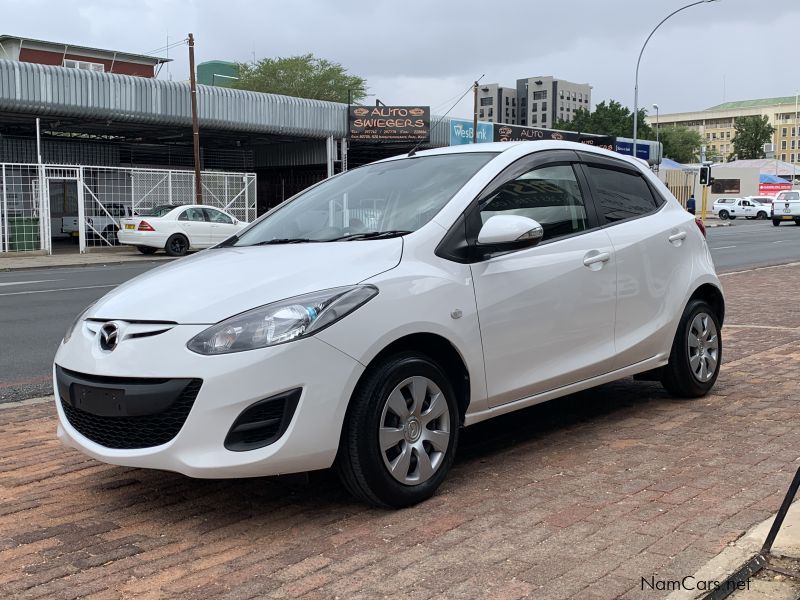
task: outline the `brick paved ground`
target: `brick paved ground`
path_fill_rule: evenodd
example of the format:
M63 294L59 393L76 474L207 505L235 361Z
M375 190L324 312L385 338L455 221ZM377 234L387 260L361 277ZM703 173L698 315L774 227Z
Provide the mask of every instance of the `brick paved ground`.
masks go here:
M657 385L626 380L467 429L453 471L438 496L417 508L395 512L370 509L352 502L329 473L274 480L200 481L173 474L106 466L60 446L54 438L55 418L51 403L0 409L0 596L27 598L114 597L349 598L398 597L501 598L657 598L664 594L640 590L641 577L674 578L692 573L744 531L776 510L800 452L797 404L800 399L800 303L796 299L800 267L782 267L724 277L730 307L725 331L726 363L714 395L694 402L669 399Z

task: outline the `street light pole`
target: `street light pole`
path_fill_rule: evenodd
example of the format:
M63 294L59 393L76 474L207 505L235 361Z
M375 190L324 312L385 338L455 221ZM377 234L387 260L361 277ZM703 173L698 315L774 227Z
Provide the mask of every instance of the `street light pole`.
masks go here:
M659 155L658 158L659 159L656 165L656 170L659 171L660 163L662 158L660 149L659 144L659 107L657 103L652 105L656 113L656 149Z
M798 95L800 92L796 91L795 113L794 126L794 130L795 134L800 135L800 128L798 125ZM798 151L795 155L795 161L793 161L793 166L792 187L794 188L795 183L796 169L796 164L797 160L800 160L800 146L795 142L795 146Z
M635 80L634 112L633 131L633 156L636 157L637 145L638 113L638 79L640 63L645 48L650 39L659 27L665 22L677 13L696 5L718 1L719 0L699 0L682 7L672 12L659 22L647 37L641 49L636 63Z

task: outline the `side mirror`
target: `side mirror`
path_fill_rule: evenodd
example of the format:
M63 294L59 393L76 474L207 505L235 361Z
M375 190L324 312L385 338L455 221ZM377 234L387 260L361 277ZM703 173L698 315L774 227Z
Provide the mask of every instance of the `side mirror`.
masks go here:
M536 245L542 240L544 233L542 226L533 219L518 215L496 215L489 218L480 230L477 241L479 246L486 247L487 250L497 251L508 250Z

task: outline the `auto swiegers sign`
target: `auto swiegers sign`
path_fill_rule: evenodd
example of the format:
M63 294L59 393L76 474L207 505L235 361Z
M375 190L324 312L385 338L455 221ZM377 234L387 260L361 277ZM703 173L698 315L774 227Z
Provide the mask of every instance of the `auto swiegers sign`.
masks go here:
M385 142L413 142L428 141L430 133L430 106L351 106L349 112L349 137L354 140Z

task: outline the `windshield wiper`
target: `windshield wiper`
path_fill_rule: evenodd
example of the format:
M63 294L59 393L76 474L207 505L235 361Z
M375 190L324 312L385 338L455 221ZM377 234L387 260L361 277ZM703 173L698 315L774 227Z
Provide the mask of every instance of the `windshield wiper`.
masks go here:
M285 244L304 243L316 242L319 240L313 240L306 238L275 238L273 239L259 242L250 245L254 246L269 245Z
M351 234L327 240L325 240L326 242L362 240L391 238L412 233L412 231L406 230L389 230L385 231L376 231L356 233Z

